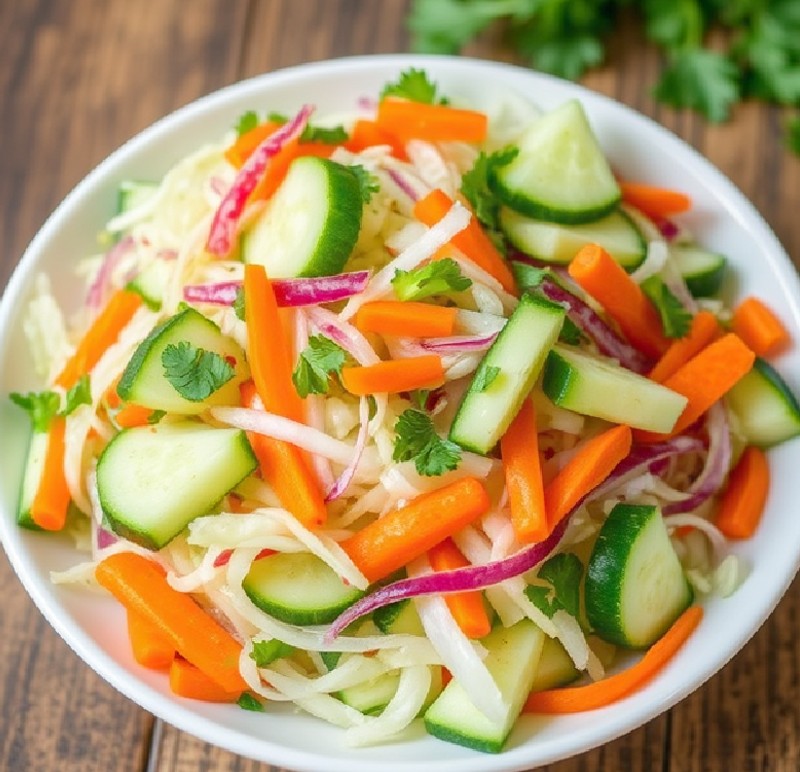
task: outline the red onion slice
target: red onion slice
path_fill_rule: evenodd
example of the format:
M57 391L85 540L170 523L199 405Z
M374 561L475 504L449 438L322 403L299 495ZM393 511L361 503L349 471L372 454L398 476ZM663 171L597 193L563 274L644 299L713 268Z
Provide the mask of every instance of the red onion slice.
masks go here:
M114 544L119 541L119 537L111 531L100 525L95 525L95 546L97 550L102 550ZM93 519L93 525L95 522Z
M415 202L419 199L419 195L413 185L400 171L393 168L387 169L387 174L399 189L413 201Z
M342 347L356 359L360 365L368 365L375 364L381 360L369 342L357 328L337 315L325 309L318 307L313 307L307 312L309 321L319 332L325 335Z
M338 499L346 491L356 472L368 439L369 417L369 403L365 397L361 397L359 407L359 429L354 447L353 458L325 496L325 503Z
M103 305L110 288L113 273L120 261L135 248L135 240L130 236L125 236L108 251L103 258L101 265L87 293L86 304L90 309L98 309Z

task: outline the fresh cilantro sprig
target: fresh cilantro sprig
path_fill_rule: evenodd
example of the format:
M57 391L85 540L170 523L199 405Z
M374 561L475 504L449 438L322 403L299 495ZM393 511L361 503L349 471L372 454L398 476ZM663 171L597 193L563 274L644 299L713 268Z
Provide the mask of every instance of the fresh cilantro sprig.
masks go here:
M239 707L245 710L256 712L264 712L265 710L263 703L251 694L248 692L243 692L237 700Z
M189 401L198 402L205 400L233 378L235 371L233 366L217 353L196 347L187 340L167 346L162 353L161 359L165 377L180 395Z
M294 652L294 647L277 639L271 639L267 640L254 641L252 650L250 656L255 663L257 667L262 668L266 667L274 661L281 658L288 656Z
M498 214L499 206L498 199L490 188L489 180L494 170L508 164L517 156L519 149L515 147L508 147L487 155L484 151L480 153L472 168L463 175L461 191L469 202L479 221L491 230L499 230Z
M381 100L389 96L398 97L426 104L447 104L447 98L437 95L437 85L431 81L424 70L411 68L401 73L397 81L386 84L380 95Z
M548 559L538 570L537 579L547 584L531 584L525 590L528 599L550 618L561 608L577 619L580 609L580 587L584 568L579 558L571 553L560 553Z
M90 381L88 375L84 374L79 379L66 393L63 415L68 416L79 406L85 404L92 404Z
M249 110L239 116L239 117L235 126L235 130L238 137L240 137L257 127L260 122L258 114L254 110Z
M685 336L689 331L692 319L691 313L687 310L669 289L660 277L652 276L642 282L640 286L657 310L660 317L664 334L668 338L680 338Z
M299 395L303 398L312 393L317 394L327 393L330 385L330 376L334 374L339 375L346 360L346 353L340 346L322 334L309 337L308 345L300 354L297 365L292 375L292 380Z
M451 441L440 437L436 431L431 418L426 414L410 407L401 414L395 425L396 439L393 452L393 460L398 461L414 460L416 470L422 476L437 476L456 468L461 460L461 448Z
M61 398L58 393L51 391L21 393L13 392L8 396L13 403L27 412L31 420L32 428L35 433L43 433L47 432L53 419L57 416L69 416L79 405L92 403L89 375L84 374L79 379L67 392L64 399L64 408L61 410Z
M300 142L319 142L327 144L338 144L347 141L348 137L347 132L342 125L338 125L331 127L322 127L312 124L307 124L300 136ZM288 122L289 118L287 115L276 112L270 112L267 116L267 120L281 124Z
M391 282L396 296L403 301L420 300L431 296L463 291L469 288L473 282L468 278L463 276L457 262L451 258L445 258L409 271L397 270Z
M380 191L380 183L376 176L360 165L351 165L344 168L348 169L354 174L358 181L360 189L362 201L365 203L369 203L373 195Z

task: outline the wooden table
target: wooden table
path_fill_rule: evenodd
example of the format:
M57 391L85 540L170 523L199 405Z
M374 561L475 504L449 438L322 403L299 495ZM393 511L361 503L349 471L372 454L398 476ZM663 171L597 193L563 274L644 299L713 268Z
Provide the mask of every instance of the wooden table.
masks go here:
M162 115L206 93L244 77L311 60L343 55L405 51L408 41L404 26L405 0L57 0L0 0L0 286L4 286L26 244L68 190L114 148ZM0 555L0 585L5 593L0 608L0 770L21 771L263 770L268 767L234 756L161 723L117 693L78 659L42 619L15 578L5 557ZM598 750L546 768L554 772L578 770L797 771L800 767L800 601L796 582L769 621L733 662L683 703L642 728ZM640 43L637 27L628 23L619 32L608 65L587 77L584 83L656 118L706 155L743 190L765 217L796 261L800 258L800 161L782 147L780 111L752 103L738 108L731 123L713 127L691 113L677 113L655 104L649 93L662 65L658 53ZM481 57L511 59L495 36L487 35L467 52Z

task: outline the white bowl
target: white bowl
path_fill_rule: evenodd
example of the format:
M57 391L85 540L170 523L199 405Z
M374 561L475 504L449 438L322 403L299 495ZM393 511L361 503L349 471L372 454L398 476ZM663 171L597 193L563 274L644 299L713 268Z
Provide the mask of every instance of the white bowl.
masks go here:
M187 701L171 696L164 676L136 666L129 651L122 609L114 600L74 588L52 586L48 571L73 565L78 558L65 537L31 533L15 527L15 511L28 434L27 419L3 397L0 403L0 537L20 579L45 617L82 659L112 685L147 710L179 728L239 754L298 770L386 772L423 768L431 772L457 772L525 769L580 753L642 725L690 693L724 665L756 631L775 606L796 572L800 555L800 519L796 515L795 474L800 465L800 444L795 440L769 452L773 481L764 520L756 536L734 548L751 565L751 574L732 598L708 600L702 624L666 669L644 689L621 702L589 714L552 718L527 716L521 719L502 754L489 756L430 738L418 724L392 744L356 750L343 745L341 730L287 709L254 714L237 708ZM219 91L164 118L115 152L74 189L38 233L14 273L0 305L0 394L39 387L21 329L21 317L38 271L49 272L58 296L67 309L77 307L81 293L67 256L81 257L93 251L95 235L113 213L117 184L124 179L157 179L188 150L223 134L243 111L254 108L289 111L308 101L317 105L320 115L352 107L359 96L377 94L382 84L410 65L425 68L447 93L479 103L500 88L511 89L548 108L575 96L581 99L613 165L623 176L687 191L696 204L685 220L704 244L729 256L735 280L727 288L730 300L746 292L767 299L800 341L800 289L796 272L772 232L745 197L700 155L652 121L613 101L566 82L511 66L458 58L379 56L316 63L265 75ZM800 348L781 357L778 366L792 386L800 385Z

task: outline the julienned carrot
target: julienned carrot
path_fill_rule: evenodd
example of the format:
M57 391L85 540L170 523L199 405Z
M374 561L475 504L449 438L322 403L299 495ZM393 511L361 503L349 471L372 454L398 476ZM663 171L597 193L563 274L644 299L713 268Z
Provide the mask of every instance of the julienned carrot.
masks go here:
M178 653L197 667L224 689L231 692L243 691L248 688L239 671L239 657L243 647L189 596L172 588L167 581L164 570L156 563L141 555L129 552L120 552L103 559L95 569L96 580L119 600L127 610L138 614L163 634L172 644Z
M121 331L130 321L143 302L142 297L137 293L122 288L115 293L94 321L79 343L76 350L56 379L55 384L69 390L85 374L91 370L106 350L115 342Z
M382 579L421 555L486 512L490 506L490 499L484 487L475 477L465 477L414 499L406 505L385 515L369 524L339 544L371 583Z
M376 123L378 127L391 133L404 140L415 139L430 141L459 141L473 143L483 142L487 137L488 119L485 113L442 105L425 104L413 101L389 97L381 100L377 112Z
M357 153L374 146L389 145L392 149L392 155L401 160L407 160L403 142L388 130L377 125L375 121L360 119L354 123L348 139L344 144L345 149Z
M174 657L170 665L169 674L169 682L171 691L175 694L185 698L217 703L234 702L240 697L241 691L231 692L223 688L199 669L186 660L180 657Z
M299 448L284 441L249 432L248 439L259 463L259 467L262 478L272 487L283 506L308 528L315 529L323 525L326 521L327 511L323 496L316 478L305 455ZM255 388L252 382L248 381L241 386L242 403L248 407L253 407Z
M620 461L628 455L632 441L632 430L626 425L618 425L586 441L545 488L544 494L548 525L548 531L552 531L561 519L568 514L583 497L604 481Z
M266 121L256 126L252 129L240 135L233 144L226 149L224 156L229 163L238 169L243 165L253 152L264 140L278 129L281 124L273 121Z
M699 311L693 319L688 335L674 341L659 360L648 375L651 380L662 383L679 369L683 365L713 341L722 331L716 317L708 311Z
M380 362L373 365L342 367L341 378L344 388L354 395L363 396L378 393L396 393L425 388L435 388L445 383L445 375L441 357L434 355L421 356Z
M607 251L597 244L589 244L580 249L568 266L569 275L591 296L595 299L616 322L627 339L637 348L652 358L660 357L671 344L665 336L658 312L638 285L610 255Z
M650 680L669 662L700 623L703 616L702 606L692 606L677 619L666 633L647 651L639 662L622 672L585 686L560 688L533 693L529 696L523 708L525 713L562 714L580 712L603 707L627 696L642 687Z
M147 425L149 420L153 413L152 409L134 404L127 404L119 410L115 416L116 423L122 428L130 428Z
M731 473L716 516L715 524L726 537L737 539L743 539L751 537L758 527L767 499L770 478L768 463L763 451L754 446L747 446Z
M34 523L44 530L57 531L64 527L71 498L64 471L66 419L57 415L51 422L48 432L47 447L44 464L38 488L30 507L30 516Z
M364 332L372 332L384 335L419 337L445 337L453 334L456 318L456 308L432 305L420 302L375 301L366 303L359 308L356 318L356 324Z
M152 669L164 669L169 668L175 658L175 648L170 639L148 620L144 618L135 611L127 610L127 621L128 635L134 659L142 666Z
M505 260L481 227L477 219L473 215L468 226L453 237L450 243L458 249L469 259L496 279L507 292L514 294L516 290L516 284L512 273ZM415 203L414 216L424 224L431 227L443 218L455 203L442 189L436 189Z
M280 185L285 177L292 161L299 156L299 138L294 138L285 144L271 160L264 173L251 193L249 199L253 201L259 201L269 199Z
M469 638L480 639L489 633L491 629L491 623L487 614L481 591L467 592L445 594L445 601L452 615L462 632ZM451 539L447 538L428 551L428 557L434 571L445 571L458 569L471 565Z
M535 409L531 400L526 398L521 408L500 441L501 454L505 475L512 524L518 541L525 543L543 541L549 532L545 503L541 464L538 445L538 436Z
M641 442L656 442L680 433L695 421L730 390L752 367L756 355L733 333L728 333L707 346L663 382L664 386L687 397L688 401L686 406L676 422L671 432L663 434L636 430L636 439Z
M732 319L732 329L743 341L750 348L759 356L765 357L778 352L790 343L790 336L784 324L769 307L756 297L748 297L735 308Z
M624 201L638 209L649 217L657 220L687 211L691 208L692 202L689 196L677 191L634 182L620 182L619 184Z

